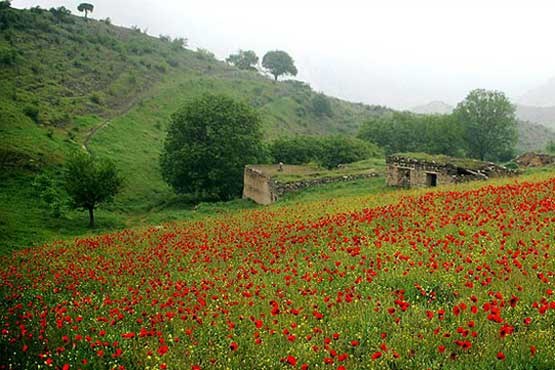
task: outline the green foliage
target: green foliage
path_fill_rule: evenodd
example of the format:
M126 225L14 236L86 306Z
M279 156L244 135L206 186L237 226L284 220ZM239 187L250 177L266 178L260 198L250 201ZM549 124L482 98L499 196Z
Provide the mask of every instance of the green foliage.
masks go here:
M289 75L296 76L298 72L293 60L290 55L284 51L278 50L270 51L265 54L262 61L262 66L268 70L274 77L277 82L278 77L282 75Z
M3 0L5 1L0 1L0 11L7 9L11 7L11 0Z
M460 156L465 148L460 125L449 115L419 115L408 112L394 112L394 113L373 118L364 122L359 131L358 137L366 141L372 142L383 148L387 154L402 152L424 152L434 154L442 154L456 156Z
M197 58L201 60L208 61L215 61L216 59L214 53L213 53L206 49L202 48L197 48L196 51Z
M162 176L179 193L191 193L198 197L212 199L230 199L239 195L242 188L242 177L244 166L251 163L257 163L263 160L261 143L260 118L257 112L247 105L224 95L205 94L190 101L173 115L161 158Z
M458 104L453 114L462 126L468 148L468 156L482 160L509 160L514 154L514 149L518 138L516 129L517 125L515 114L515 108L504 94L498 91L489 91L482 89L477 89L470 92L463 102Z
M70 156L66 163L64 177L64 186L71 200L72 207L79 209L84 209L89 211L89 226L94 227L94 210L99 204L110 202L113 198L121 189L123 184L123 180L118 173L117 169L112 161L105 159L103 160L97 159L85 153L79 152Z
M229 56L225 61L235 66L240 69L247 70L256 71L256 64L258 63L259 59L255 52L251 50L239 50L238 53L229 55Z
M320 137L300 136L288 139L279 139L274 141L270 146L270 152L274 162L282 162L288 164L305 164L311 162L315 162L322 166L330 169L336 167L340 164L346 164L374 157L381 154L378 148L374 145L359 139L345 136L334 135L332 136Z
M327 97L323 94L319 93L314 95L311 100L312 106L312 108L314 112L317 116L326 116L331 117L333 114L332 110L331 105Z
M322 154L318 161L318 163L325 167L330 169L336 167L340 164L345 164L360 161L377 155L379 151L375 146L359 139L345 136L332 136L322 139Z
M180 50L186 47L187 47L188 41L186 38L178 37L180 38L176 38L171 42L173 50Z
M35 105L27 105L23 107L23 113L28 117L38 124L40 123L39 110L39 108Z
M57 8L51 8L49 11L54 17L58 22L72 22L72 18L70 17L71 13L71 11L63 6L61 6Z
M94 5L93 5L89 3L80 3L77 8L79 12L84 12L85 14L85 19L87 19L87 16L90 11L92 13L94 9Z
M550 140L552 141L549 141L545 149L547 152L551 153L555 153L555 142L554 140Z
M62 216L65 210L67 203L67 194L63 193L63 188L56 178L45 172L43 172L35 177L32 185L37 195L41 202L47 209L52 217L58 218Z
M16 49L9 47L4 47L0 46L0 66L11 66L16 65L17 61L17 54Z
M322 147L320 138L308 136L298 136L291 138L281 138L272 142L270 146L270 152L274 163L282 162L282 163L299 165L317 161L321 156Z

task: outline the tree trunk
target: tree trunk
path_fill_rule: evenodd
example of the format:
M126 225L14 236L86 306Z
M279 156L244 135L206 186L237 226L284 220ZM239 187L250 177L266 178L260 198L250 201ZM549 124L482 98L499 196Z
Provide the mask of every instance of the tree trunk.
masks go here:
M276 75L278 74L274 75L274 80L276 83L278 79L278 75Z
M92 228L94 227L94 208L92 207L88 209L89 213L89 227Z

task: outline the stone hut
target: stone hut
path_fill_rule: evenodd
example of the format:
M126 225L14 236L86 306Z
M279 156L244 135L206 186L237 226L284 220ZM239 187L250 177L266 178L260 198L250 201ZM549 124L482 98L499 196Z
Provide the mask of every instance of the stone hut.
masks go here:
M434 187L439 185L457 183L478 180L483 180L491 178L515 175L516 171L492 163L466 159L453 158L445 156L436 156L421 154L409 155L391 155L386 158L387 173L386 176L386 182L388 186L393 186L409 188L414 187Z
M555 155L544 154L540 153L528 152L519 156L514 160L519 166L526 167L540 167L552 164L555 164Z

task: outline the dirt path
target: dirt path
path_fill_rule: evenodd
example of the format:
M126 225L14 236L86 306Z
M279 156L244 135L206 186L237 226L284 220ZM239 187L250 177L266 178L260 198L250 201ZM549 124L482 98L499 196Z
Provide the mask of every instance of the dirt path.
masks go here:
M108 126L112 120L118 117L126 114L140 101L145 98L149 90L147 90L140 93L136 96L115 110L111 117L103 121L99 124L91 128L85 137L83 141L82 147L90 154L92 153L90 149L89 145L91 141L98 131Z

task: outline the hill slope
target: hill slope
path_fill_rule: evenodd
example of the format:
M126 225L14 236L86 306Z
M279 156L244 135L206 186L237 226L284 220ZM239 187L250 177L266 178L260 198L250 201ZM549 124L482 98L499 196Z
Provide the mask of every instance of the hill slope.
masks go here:
M183 48L181 42L151 37L137 30L114 26L107 22L84 19L54 11L5 9L0 12L0 170L0 243L29 243L53 235L84 231L78 227L80 214L69 212L65 218L55 221L38 206L30 184L37 173L45 170L56 177L66 152L80 149L84 144L94 153L114 159L126 178L127 186L111 208L99 214L99 226L108 228L126 223L129 217L140 217L148 210L175 197L162 180L158 168L158 159L170 115L189 98L203 92L225 93L246 101L256 107L263 115L264 131L266 139L298 133L313 134L354 133L361 122L372 115L386 112L387 108L351 103L327 96L333 114L320 116L313 106L313 98L318 95L308 85L298 81L274 82L256 72L243 71L215 59L212 54L204 50L194 51Z

